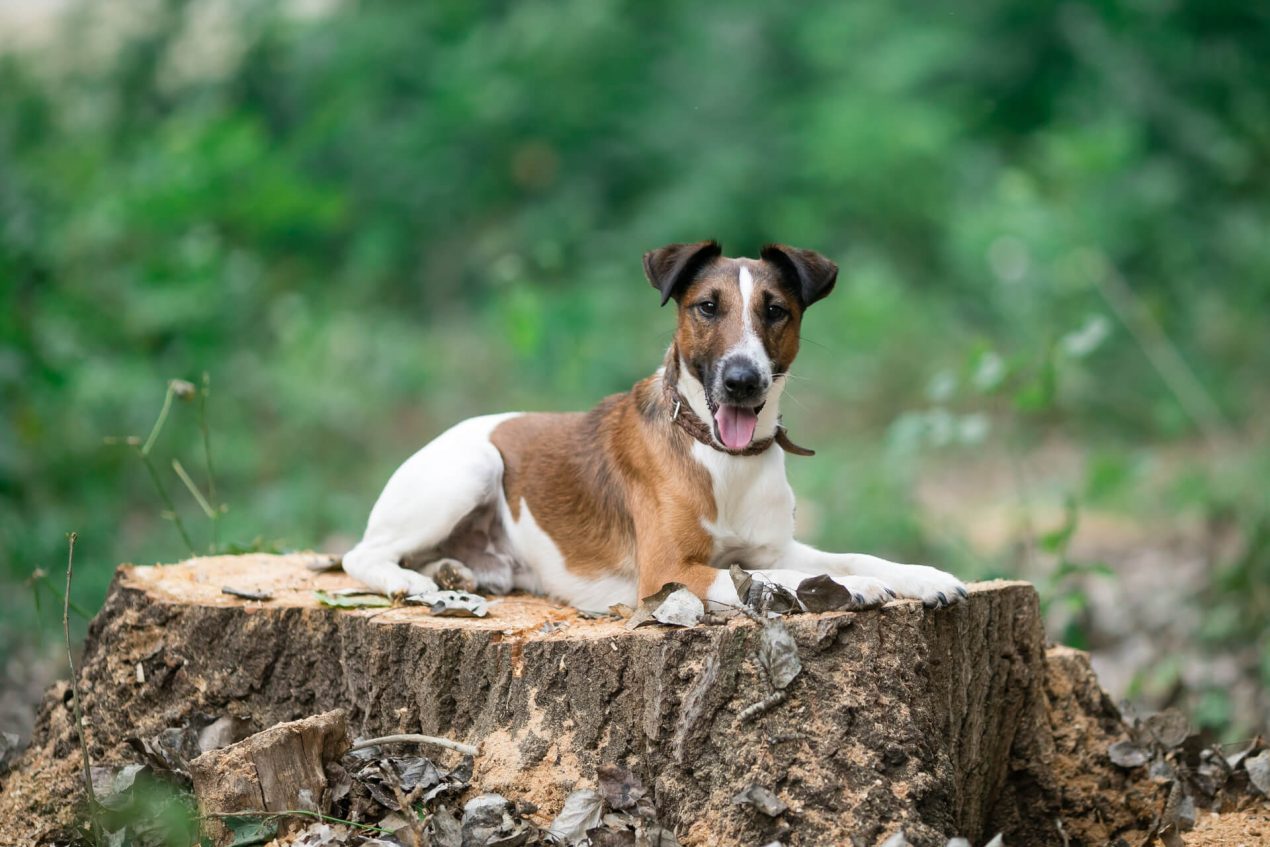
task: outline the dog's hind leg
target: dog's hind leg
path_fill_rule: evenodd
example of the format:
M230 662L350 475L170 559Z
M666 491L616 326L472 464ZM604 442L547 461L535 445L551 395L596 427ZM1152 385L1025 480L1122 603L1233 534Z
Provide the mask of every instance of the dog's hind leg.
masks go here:
M440 549L470 514L494 501L502 484L503 458L488 437L496 426L512 415L493 415L470 419L451 428L414 454L391 477L372 510L363 539L343 557L344 571L370 587L387 594L411 594L436 590L434 579L401 566L404 560L439 561L443 556L427 557L428 552Z

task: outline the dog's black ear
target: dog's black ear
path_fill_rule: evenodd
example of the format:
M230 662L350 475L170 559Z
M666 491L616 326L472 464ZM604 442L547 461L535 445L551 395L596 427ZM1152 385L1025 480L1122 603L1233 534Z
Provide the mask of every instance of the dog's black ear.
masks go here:
M665 305L671 297L678 297L702 267L721 254L721 247L715 240L709 240L690 244L671 244L645 253L643 260L646 275L651 285L662 293L661 305Z
M770 243L762 248L761 258L776 267L791 286L804 308L828 295L834 287L838 273L837 265L817 252Z

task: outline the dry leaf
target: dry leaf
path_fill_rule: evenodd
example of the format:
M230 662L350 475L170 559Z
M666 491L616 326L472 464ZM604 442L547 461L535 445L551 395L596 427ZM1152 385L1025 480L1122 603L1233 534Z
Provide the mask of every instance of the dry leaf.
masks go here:
M801 664L796 643L780 619L773 619L765 622L760 635L757 653L757 659L772 686L777 690L786 688L801 671Z
M680 626L694 626L704 614L704 607L700 600L681 584L672 582L666 584L656 593L642 599L638 607L625 624L626 629L634 629L640 626L656 622Z
M1147 752L1133 742L1125 740L1117 742L1111 745L1108 750L1109 757L1114 764L1123 768L1135 768L1146 764L1150 758Z
M757 784L751 784L732 798L733 805L748 805L768 817L776 817L787 810L788 806L782 801L770 790Z
M1244 760L1244 767L1253 786L1265 796L1270 797L1270 750L1264 750L1256 756L1250 757Z
M850 591L827 574L821 574L804 580L798 585L796 596L808 612L820 612L853 607L856 603L856 599Z
M547 828L547 832L562 843L571 847L588 843L588 831L599 826L602 816L603 800L599 794L589 789L578 789L568 795L560 812Z
M600 792L610 807L620 811L634 809L647 792L641 782L628 768L615 764L605 764L596 769Z
M338 594L321 590L314 590L314 597L323 605L338 608L371 608L392 606L390 599L381 595L370 593L346 594Z

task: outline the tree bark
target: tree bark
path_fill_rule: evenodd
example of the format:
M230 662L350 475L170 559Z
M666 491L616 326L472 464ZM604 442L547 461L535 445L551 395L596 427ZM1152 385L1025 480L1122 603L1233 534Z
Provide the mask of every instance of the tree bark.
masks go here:
M759 626L742 616L685 630L654 625L630 631L613 619L589 620L539 597L502 598L484 619L437 618L416 607L345 610L319 606L312 591L353 585L343 573L315 574L304 566L313 557L251 555L200 559L169 567L121 567L89 634L80 679L94 765L135 760L125 739L227 715L243 716L256 730L342 708L354 736L425 733L479 745L472 792L494 791L538 805L544 822L557 812L570 789L595 786L597 766L624 763L644 780L663 825L674 828L683 844L877 844L900 828L917 845L938 844L956 834L980 843L1000 830L1013 845L1101 844L1149 824L1153 789L1138 786L1107 760L1106 747L1121 736L1120 719L1079 652L1044 645L1036 592L1024 582L974 584L967 602L939 611L901 600L874 611L791 615L784 619L801 652L802 671L788 687L786 700L751 720L740 715L771 693L754 658ZM63 687L53 687L42 708L34 743L0 786L0 844L48 840L71 824L68 796L79 795L76 737ZM774 819L731 800L751 783L771 790L789 809ZM251 601L223 594L222 587L271 593L269 601Z

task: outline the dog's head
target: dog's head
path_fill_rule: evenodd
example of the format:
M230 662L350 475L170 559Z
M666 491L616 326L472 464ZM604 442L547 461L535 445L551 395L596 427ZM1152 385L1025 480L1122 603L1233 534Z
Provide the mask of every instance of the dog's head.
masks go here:
M775 380L784 376L798 352L801 317L805 309L831 292L839 272L836 265L816 252L777 245L763 247L759 260L723 257L716 241L687 244L671 244L644 255L645 272L653 287L660 291L663 305L673 297L679 308L675 342L686 369L701 382L713 420L716 439L730 450L744 449L753 439L759 411L763 408Z

